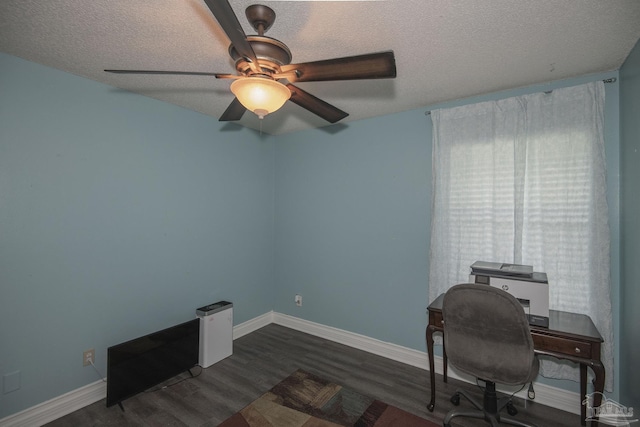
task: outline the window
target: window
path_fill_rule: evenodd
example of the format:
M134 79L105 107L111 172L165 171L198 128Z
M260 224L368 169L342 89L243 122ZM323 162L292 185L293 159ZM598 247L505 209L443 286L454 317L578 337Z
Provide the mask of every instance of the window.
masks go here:
M608 372L606 389L612 389L612 335L609 266L609 236L606 194L603 122L604 89L602 81L554 91L442 110L432 111L433 129L433 203L430 257L430 301L452 286L467 281L471 264L476 261L504 262L533 265L535 270L547 273L550 285L550 308L586 314L592 318L605 340L602 359ZM541 374L546 376L578 380L577 369L562 363L544 362Z

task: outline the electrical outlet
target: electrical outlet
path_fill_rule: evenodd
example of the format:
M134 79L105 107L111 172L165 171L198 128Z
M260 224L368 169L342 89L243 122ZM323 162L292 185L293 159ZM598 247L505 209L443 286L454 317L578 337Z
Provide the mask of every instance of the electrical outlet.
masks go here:
M95 351L94 349L90 349L83 352L83 366L89 366L93 363L95 363Z
M302 296L298 294L296 294L294 300L295 304L298 306L302 306Z

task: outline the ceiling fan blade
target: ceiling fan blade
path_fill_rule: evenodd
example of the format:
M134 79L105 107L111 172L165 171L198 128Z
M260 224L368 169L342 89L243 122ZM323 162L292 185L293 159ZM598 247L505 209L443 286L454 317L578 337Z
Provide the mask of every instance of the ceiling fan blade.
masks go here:
M395 59L393 51L375 53L297 64L284 65L280 67L282 74L294 72L286 78L292 82L323 81L364 79L396 78L396 72Z
M227 0L205 0L205 2L228 37L234 47L239 54L248 61L249 65L254 72L260 73L261 71L257 58L253 49L250 44L246 39L246 35L232 8Z
M219 119L219 121L236 121L241 119L246 109L240 102L237 98L235 98Z
M349 115L347 113L328 103L291 84L286 84L287 88L291 91L291 96L289 100L315 114L331 123L335 123Z
M109 73L124 74L146 74L169 75L194 75L209 76L213 76L217 78L227 78L227 76L234 76L236 75L223 74L219 73L203 72L177 71L148 70L121 70L105 69L104 71Z

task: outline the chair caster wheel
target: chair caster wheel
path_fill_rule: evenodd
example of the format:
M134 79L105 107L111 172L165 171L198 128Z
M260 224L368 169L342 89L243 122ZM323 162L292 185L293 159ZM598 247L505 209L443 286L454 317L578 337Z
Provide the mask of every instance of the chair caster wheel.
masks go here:
M460 395L459 393L455 393L450 399L450 401L453 405L458 406L460 403Z
M507 411L510 416L514 416L517 415L518 412L512 402L509 402L506 407Z

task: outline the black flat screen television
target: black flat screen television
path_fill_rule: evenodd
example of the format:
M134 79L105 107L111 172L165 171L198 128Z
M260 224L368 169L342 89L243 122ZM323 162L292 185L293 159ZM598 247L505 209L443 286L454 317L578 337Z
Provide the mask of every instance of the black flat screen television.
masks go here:
M107 407L117 404L124 410L121 402L126 399L146 390L183 372L188 371L198 363L199 351L199 318L144 336L113 346L108 348L107 361L107 394L106 403Z

